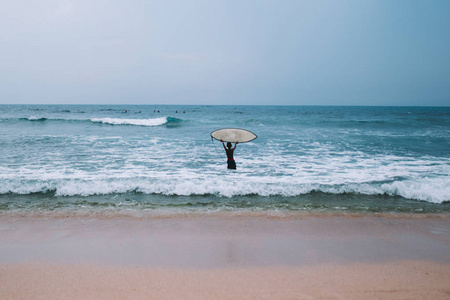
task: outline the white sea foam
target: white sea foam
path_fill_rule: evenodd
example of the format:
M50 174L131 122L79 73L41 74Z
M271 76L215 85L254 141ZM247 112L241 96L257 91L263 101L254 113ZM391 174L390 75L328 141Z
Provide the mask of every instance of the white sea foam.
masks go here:
M334 194L389 195L436 203L450 201L450 159L444 157L420 156L413 157L388 154L368 154L361 151L341 150L331 143L305 142L289 139L289 143L274 139L265 143L251 143L240 146L236 149L237 172L227 172L224 153L220 142L218 150L208 139L177 137L178 131L172 130L166 132L172 136L141 137L113 136L103 136L100 130L94 135L67 135L62 138L52 139L49 147L49 135L34 136L25 143L34 147L16 148L10 156L9 164L0 165L0 193L26 194L53 191L59 196L84 196L140 192L146 194L155 194L189 196L194 195L212 195L231 197L247 195L274 196L295 196L318 192ZM140 119L121 119L101 118L96 122L126 124ZM167 122L166 118L140 120L161 124ZM23 150L20 161L12 159ZM132 124L144 126L159 126L153 125Z
M260 178L239 177L234 179L228 176L208 176L191 179L187 178L178 178L167 176L159 176L143 178L131 178L129 173L121 177L112 177L105 175L92 177L57 179L48 177L44 179L27 181L19 180L1 180L0 193L28 194L32 193L53 191L58 196L84 196L114 194L120 194L130 192L140 192L146 194L156 194L186 196L199 195L213 195L225 197L230 197L251 195L270 196L296 196L303 195L313 192L321 192L333 194L389 195L394 196L399 196L409 199L421 200L434 203L439 203L450 201L450 185L448 180L434 179L395 181L387 183L379 183L375 182L365 183L329 184L317 183L304 183L288 180L284 178L272 178L269 182Z
M159 126L164 124L168 122L167 117L159 117L161 118L141 119L131 119L109 118L97 118L89 119L93 122L98 123L102 123L114 125L127 125L148 126Z
M141 140L137 148L132 151L121 151L120 147L129 150L131 146L121 137L109 137L114 143L97 138L77 136L74 141L79 145L86 143L97 147L95 152L86 152L76 160L56 153L47 162L42 158L21 162L19 167L12 165L0 165L0 194L10 193L23 194L52 191L61 196L84 196L132 192L135 191L150 194L177 195L184 196L209 194L226 197L246 195L275 196L295 196L307 194L315 191L334 194L390 195L436 203L450 201L450 161L444 158L438 159L430 157L410 158L391 155L380 155L368 156L362 153L345 151L328 155L331 151L319 145L303 156L281 153L284 149L266 147L263 152L257 145L248 145L247 150L242 149L237 159L238 172L228 172L222 159L212 146L206 149L204 145L191 146L188 140L151 139ZM242 151L252 151L252 146L260 156L249 155Z

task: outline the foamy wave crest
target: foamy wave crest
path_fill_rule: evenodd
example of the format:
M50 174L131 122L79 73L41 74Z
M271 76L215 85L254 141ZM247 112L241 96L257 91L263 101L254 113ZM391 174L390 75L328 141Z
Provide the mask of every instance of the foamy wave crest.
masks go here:
M28 117L30 118L26 118L26 120L31 121L45 121L48 119L44 117Z
M425 201L433 203L450 202L450 183L442 179L425 179L421 181L408 180L383 183L374 182L370 183L324 184L313 183L305 184L293 184L285 182L270 182L239 180L212 178L208 179L174 180L151 178L110 178L92 180L70 179L46 180L41 181L35 180L24 183L23 181L7 180L0 182L0 194L12 193L17 194L24 194L54 192L56 196L86 196L116 194L122 194L132 192L137 192L145 194L157 194L173 196L186 196L213 195L221 197L234 197L256 195L264 197L279 196L291 197L309 194L313 192L319 192L331 194L381 195L398 196L408 199Z
M101 123L115 125L127 125L148 126L158 126L166 124L168 122L168 118L166 117L159 117L161 118L145 119L131 119L109 118L97 118L89 119L93 122L97 123Z

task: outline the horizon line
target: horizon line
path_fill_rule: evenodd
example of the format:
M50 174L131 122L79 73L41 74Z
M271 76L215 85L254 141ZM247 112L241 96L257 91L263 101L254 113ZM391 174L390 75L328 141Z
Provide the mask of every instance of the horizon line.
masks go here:
M101 105L114 106L174 106L284 106L323 107L450 107L450 105L365 105L361 104L357 105L345 104L164 104L160 103L150 104L121 104L123 103L116 104L94 103L87 104L85 103L75 104L77 103L18 103L0 103L0 106L7 105L76 105L97 106Z

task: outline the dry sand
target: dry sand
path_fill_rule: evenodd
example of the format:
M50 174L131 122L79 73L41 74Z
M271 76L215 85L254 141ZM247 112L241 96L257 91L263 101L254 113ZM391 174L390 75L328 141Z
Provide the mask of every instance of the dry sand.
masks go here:
M127 216L117 217L95 216L39 216L30 214L25 216L0 215L0 299L450 299L450 218L446 216L404 216L294 215L280 218L254 215L240 216L219 215L134 218Z
M435 263L410 261L390 263L336 265L332 264L290 267L283 266L206 269L186 269L150 267L79 265L69 265L44 263L38 264L16 264L0 266L0 294L2 299L449 299L450 295L449 279L450 275L449 267Z

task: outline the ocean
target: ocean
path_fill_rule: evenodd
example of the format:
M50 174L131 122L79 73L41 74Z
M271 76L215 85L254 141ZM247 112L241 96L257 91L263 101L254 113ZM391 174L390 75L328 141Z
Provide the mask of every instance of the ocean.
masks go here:
M0 214L29 213L129 214L138 216L201 213L256 213L274 215L289 213L450 213L450 107L369 107L335 106L257 106L157 105L0 105ZM220 142L211 139L210 132L221 128L244 128L258 135L255 141L236 145L235 156L237 170L228 170L225 152Z

